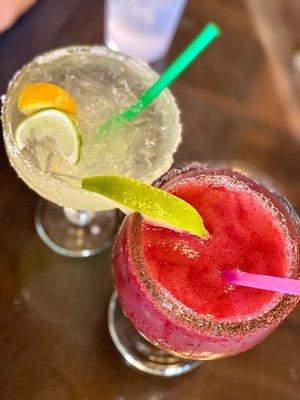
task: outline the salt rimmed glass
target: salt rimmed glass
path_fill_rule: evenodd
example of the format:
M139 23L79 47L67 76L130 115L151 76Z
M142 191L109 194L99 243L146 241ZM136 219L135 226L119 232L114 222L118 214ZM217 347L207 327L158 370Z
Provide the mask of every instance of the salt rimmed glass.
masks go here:
M141 118L133 122L138 133L143 132L144 128L138 125L142 118L148 118L155 126L153 139L144 134L142 141L134 143L131 148L127 146L126 139L121 134L112 140L111 149L116 143L121 159L110 157L108 152L103 152L103 169L99 159L100 166L89 171L65 179L41 169L19 150L14 139L14 132L17 126L24 117L17 109L17 96L23 86L30 82L41 80L60 84L71 92L77 90L78 99L90 84L91 89L96 90L101 78L104 83L103 91L112 88L112 92L105 94L99 90L91 100L91 106L94 100L113 102L116 108L109 110L97 108L95 127L104 122L108 116L134 102L134 95L150 86L157 78L157 74L146 64L110 50L103 46L72 46L48 52L37 57L15 74L9 85L7 93L2 99L3 106L2 113L3 131L5 144L10 163L28 186L49 201L42 200L38 205L35 218L37 231L44 242L57 252L68 256L83 257L99 253L111 243L116 224L116 214L111 205L98 195L81 189L81 177L89 175L114 174L129 175L150 183L168 169L173 161L172 156L181 140L181 128L178 108L174 98L168 89L164 91L151 108L145 112ZM71 81L72 67L64 60L69 60L76 66L90 59L88 66L93 79L86 82L83 74L82 90L76 77ZM127 95L120 88L114 99L115 75L126 88L128 75L136 89ZM78 105L79 113L83 107L88 109L88 101L81 100ZM40 72L41 67L47 69L49 65L50 73ZM128 161L130 155L133 160L131 165ZM101 69L104 64L105 69L101 75ZM155 141L155 145L151 144L151 139ZM82 117L83 122L89 117ZM152 113L149 118L146 113ZM56 77L54 82L51 75Z
M171 294L152 279L142 258L140 239L140 229L143 218L138 214L133 214L124 221L116 241L114 253L114 277L116 289L122 305L123 314L115 293L112 297L109 308L109 328L113 341L127 363L136 368L152 374L164 376L174 376L185 373L199 365L201 361L231 356L247 350L261 341L272 332L297 304L299 297L278 294L272 307L260 316L246 320L217 322L199 315L174 298ZM293 245L290 277L298 279L300 274L299 267L299 218L285 198L266 189L263 185L229 169L222 169L197 163L193 163L181 169L173 169L156 182L157 186L166 190L183 179L195 179L202 174L226 175L237 180L263 196L276 208L279 217L285 224ZM166 331L169 337L167 341L161 338L166 337Z

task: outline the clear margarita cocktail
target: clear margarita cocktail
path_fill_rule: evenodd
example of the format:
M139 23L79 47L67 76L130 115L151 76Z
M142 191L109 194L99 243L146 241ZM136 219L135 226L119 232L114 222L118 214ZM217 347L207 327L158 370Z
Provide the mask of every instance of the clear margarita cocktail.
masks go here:
M163 350L187 359L204 360L230 356L247 350L269 335L297 304L298 297L256 289L230 285L222 276L222 270L229 268L236 268L246 272L286 277L299 278L299 220L286 201L253 180L231 170L208 167L195 163L180 170L172 170L161 178L156 185L188 202L199 212L210 235L206 240L192 235L157 226L147 224L140 214L133 214L124 221L115 245L113 274L117 293L125 314L143 337ZM169 374L181 373L173 369Z
M120 124L111 128L106 135L96 138L94 133L108 118L136 102L137 97L157 79L157 75L145 64L99 46L76 46L52 51L37 57L18 72L10 83L7 93L3 100L2 120L5 143L10 162L27 185L46 199L66 208L65 213L70 220L84 228L84 222L96 218L94 213L82 213L78 215L69 209L97 211L112 209L112 205L96 194L81 190L81 180L83 176L114 174L127 175L150 183L169 167L172 161L172 156L179 143L181 131L178 108L169 90L165 90L157 100L141 115L132 122ZM17 109L18 95L25 85L33 82L49 82L58 85L68 91L77 103L76 120L82 134L82 144L80 160L75 164L71 164L54 151L49 142L34 143L20 150L16 143L14 135L17 127L24 117ZM61 220L63 211L55 210L52 205L50 210L43 210L41 218L47 219L46 224L40 221L39 226L48 224L46 235L53 243L60 240L54 232L55 227L51 230L51 220ZM71 255L75 255L78 237L72 237L70 224L69 239L57 245L56 250L70 246ZM89 240L94 240L106 230L103 224L99 226L93 221L94 231L84 235L90 235ZM60 228L66 231L65 227Z

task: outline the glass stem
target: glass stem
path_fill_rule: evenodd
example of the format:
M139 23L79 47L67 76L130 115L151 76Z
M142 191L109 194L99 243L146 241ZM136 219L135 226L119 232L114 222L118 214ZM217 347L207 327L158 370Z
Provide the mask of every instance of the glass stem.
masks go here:
M80 227L84 227L88 225L94 217L96 213L94 211L76 210L71 208L65 207L64 208L64 214L68 221L75 225Z

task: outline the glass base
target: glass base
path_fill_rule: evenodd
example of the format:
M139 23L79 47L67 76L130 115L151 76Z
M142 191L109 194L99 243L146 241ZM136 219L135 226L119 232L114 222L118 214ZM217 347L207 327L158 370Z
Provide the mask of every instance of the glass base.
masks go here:
M108 324L111 337L116 347L127 364L132 367L143 372L157 376L172 377L178 376L186 373L198 367L203 362L194 360L188 360L171 354L161 350L147 341L138 331L134 329L124 314L120 306L116 293L113 293L110 300L108 312Z
M99 253L103 251L111 245L116 230L117 220L117 214L116 210L111 210L99 212L79 211L61 207L45 200L40 200L37 206L35 217L35 223L36 229L41 239L53 250L58 253L66 256L82 258L91 256Z

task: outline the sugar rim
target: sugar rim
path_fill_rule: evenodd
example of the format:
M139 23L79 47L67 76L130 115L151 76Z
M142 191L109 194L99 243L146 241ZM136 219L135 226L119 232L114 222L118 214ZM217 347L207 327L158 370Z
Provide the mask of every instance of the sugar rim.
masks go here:
M44 172L37 168L32 162L22 155L22 153L18 148L14 138L14 134L8 116L9 101L12 94L25 72L31 68L33 64L44 64L66 55L75 53L82 54L88 53L107 57L116 60L128 62L133 68L143 71L154 79L158 78L158 74L145 62L131 58L124 54L112 51L105 46L91 45L73 45L51 50L39 55L34 58L15 73L9 82L6 94L1 97L2 103L1 112L3 127L3 134L5 145L7 149L8 156L12 165L20 175L25 182L29 184L23 176L28 174L21 174L13 159L17 159L23 163L24 167L29 173L36 172L39 177L51 186L56 187L63 188L70 191L78 191L78 187L73 186L67 182L63 182L47 173ZM169 168L173 162L173 156L181 142L182 127L180 121L180 111L176 101L169 89L165 89L164 93L168 96L169 107L174 111L174 119L172 132L176 132L176 136L171 147L162 165L161 165L147 177L147 181L151 182L156 179Z
M129 219L129 243L132 250L131 254L139 280L145 287L146 295L152 298L156 305L158 307L173 320L180 324L188 325L190 329L217 337L221 335L229 337L239 337L246 336L254 332L258 332L270 327L274 327L283 320L296 305L298 302L298 296L284 295L279 295L277 301L272 308L262 315L243 321L230 321L230 319L220 322L211 317L200 315L187 306L183 304L157 282L153 280L147 270L141 251L141 242L140 231L142 220L142 216L135 212ZM172 169L155 182L155 186L162 188L172 183L172 181L185 174L199 173L199 171L208 172L216 175L232 173L232 176L257 191L261 190L269 199L276 206L277 210L285 216L287 222L288 230L293 229L296 236L295 247L295 256L291 276L296 279L300 279L299 256L299 243L300 221L298 216L286 199L274 192L268 191L264 186L240 173L229 170L195 162L185 166L180 169Z

